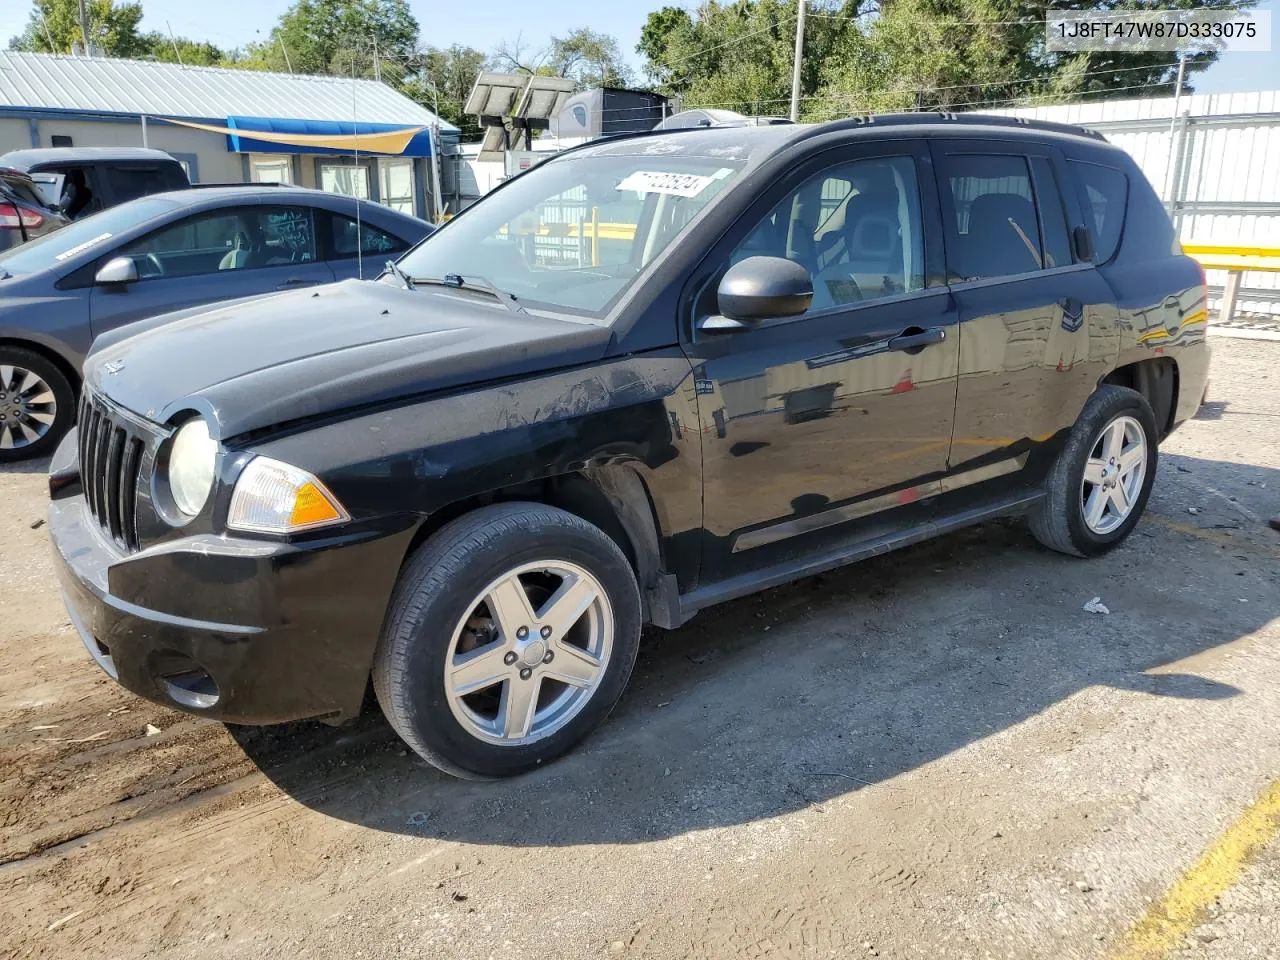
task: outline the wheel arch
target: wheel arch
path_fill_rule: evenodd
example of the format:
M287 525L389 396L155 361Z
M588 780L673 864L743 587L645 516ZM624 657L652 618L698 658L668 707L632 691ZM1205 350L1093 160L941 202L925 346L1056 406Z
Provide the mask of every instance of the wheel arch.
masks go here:
M10 347L28 350L41 356L54 364L67 379L73 390L78 394L82 380L82 376L74 363L66 356L59 351L40 341L10 336L0 335L0 348Z
M505 486L454 501L433 510L417 530L405 554L405 563L418 547L451 520L490 504L517 501L530 501L560 508L602 529L622 550L634 570L641 593L643 620L666 628L679 624L679 599L674 577L664 571L662 544L656 512L648 488L639 472L626 462L614 462Z
M1152 408L1160 434L1158 440L1163 440L1173 427L1178 404L1180 382L1177 361L1168 355L1137 360L1118 366L1105 376L1100 384L1110 384L1130 388L1142 394Z

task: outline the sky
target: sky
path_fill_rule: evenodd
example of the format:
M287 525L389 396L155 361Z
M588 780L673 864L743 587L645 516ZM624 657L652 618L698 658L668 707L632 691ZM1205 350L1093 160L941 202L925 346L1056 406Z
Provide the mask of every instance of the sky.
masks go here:
M649 10L671 3L694 7L696 0L472 0L461 2L410 0L410 7L421 25L421 41L437 47L458 43L489 52L499 41L520 39L533 51L546 48L552 35L584 26L615 36L640 81L642 58L634 51ZM221 0L199 5L187 0L143 0L145 30L173 31L193 39L207 39L223 47L241 46L265 37L288 4L288 0ZM1227 53L1207 71L1193 78L1197 93L1217 93L1280 88L1280 0L1261 0L1257 8L1273 10L1273 50L1268 53ZM23 0L4 0L0 5L0 45L24 29L31 5Z

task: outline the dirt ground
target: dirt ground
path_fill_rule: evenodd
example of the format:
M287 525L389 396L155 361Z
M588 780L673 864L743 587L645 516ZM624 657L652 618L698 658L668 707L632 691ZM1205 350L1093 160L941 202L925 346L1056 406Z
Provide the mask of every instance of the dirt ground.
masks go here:
M53 581L44 527L44 464L0 472L0 957L386 958L907 958L1280 957L1280 847L1274 818L1255 809L1280 776L1280 535L1266 525L1280 510L1280 342L1217 338L1208 405L1166 442L1148 515L1125 546L1099 561L1074 561L1039 549L1019 522L999 522L706 612L684 629L651 637L623 702L605 727L568 758L516 781L479 784L446 779L405 751L374 709L343 730L305 724L266 730L233 729L168 712L124 693L97 670L69 626ZM1214 851L1222 835L1252 837L1253 860L1238 871ZM1180 920L1134 951L1132 929L1155 911ZM1095 595L1111 609L1105 616L1081 609Z

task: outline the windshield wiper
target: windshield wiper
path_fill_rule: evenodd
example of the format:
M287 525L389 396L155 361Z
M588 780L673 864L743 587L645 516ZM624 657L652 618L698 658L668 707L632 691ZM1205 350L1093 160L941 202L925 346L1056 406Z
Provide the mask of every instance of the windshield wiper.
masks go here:
M414 282L398 265L394 260L388 259L384 265L385 270L391 273L397 279L401 282L405 289L412 290L414 287Z
M442 278L409 278L413 284L445 286L457 289L473 289L490 294L514 312L527 313L524 307L520 305L516 296L500 289L484 278L476 275L465 276L451 272Z

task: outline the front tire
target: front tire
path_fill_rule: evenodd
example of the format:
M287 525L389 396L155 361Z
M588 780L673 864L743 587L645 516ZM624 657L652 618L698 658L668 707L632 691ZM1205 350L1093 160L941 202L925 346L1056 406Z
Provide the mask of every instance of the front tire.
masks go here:
M41 354L22 347L0 345L0 464L49 455L76 419L75 391L58 366Z
M508 503L483 508L447 524L418 549L406 565L395 590L373 667L374 690L388 721L405 742L428 761L448 773L469 778L502 777L526 771L565 753L607 716L627 684L638 651L641 622L640 596L632 568L618 545L597 527L563 510L535 503Z
M1031 532L1044 546L1063 553L1084 557L1100 556L1124 540L1136 525L1148 500L1156 471L1158 430L1152 409L1142 394L1127 388L1108 384L1098 389L1086 404L1046 480L1046 495L1029 516Z

